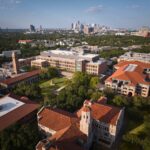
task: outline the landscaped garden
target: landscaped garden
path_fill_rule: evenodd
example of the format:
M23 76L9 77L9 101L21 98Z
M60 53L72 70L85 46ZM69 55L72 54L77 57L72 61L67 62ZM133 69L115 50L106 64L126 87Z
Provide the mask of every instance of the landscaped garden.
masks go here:
M50 80L46 81L42 81L40 84L41 92L43 96L45 96L49 95L49 93L53 91L54 92L61 87L63 87L68 79L64 77L56 77L58 78L54 78Z

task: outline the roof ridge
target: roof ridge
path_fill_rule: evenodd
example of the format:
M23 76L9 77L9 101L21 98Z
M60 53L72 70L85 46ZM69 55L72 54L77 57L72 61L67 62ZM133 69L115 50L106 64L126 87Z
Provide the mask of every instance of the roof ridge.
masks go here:
M50 136L50 141L51 139L60 140L69 129L71 126L71 125L68 126L58 131L51 137Z

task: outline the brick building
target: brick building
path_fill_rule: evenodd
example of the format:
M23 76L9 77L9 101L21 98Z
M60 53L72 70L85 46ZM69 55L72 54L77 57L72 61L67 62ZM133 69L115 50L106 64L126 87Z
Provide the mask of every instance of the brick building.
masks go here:
M49 150L53 149L54 150L81 150L85 149L88 150L91 146L93 142L96 142L104 145L108 147L111 147L113 143L114 143L123 123L124 109L111 106L105 104L106 99L103 101L104 98L101 98L100 101L96 102L92 102L88 100L85 101L82 108L75 113L74 114L55 108L48 107L44 107L39 111L37 115L38 119L38 123L39 129L43 134L47 136L47 138L39 142L36 147L36 150L41 150L45 149Z
M39 56L37 56L37 60L31 62L32 66L34 66L41 67L41 68L48 64L50 66L57 67L63 70L69 71L72 72L78 71L85 72L90 73L88 74L98 75L105 72L107 69L107 64L105 60L101 58L99 58L99 55L95 54L90 54L82 52L82 53L72 51L62 50L49 50L51 51L47 51L41 52L41 55ZM44 63L40 63L43 62L44 60ZM47 61L47 64L46 63Z
M150 64L136 61L120 61L116 66L115 64L115 69L117 69L110 77L106 79L105 84L106 87L111 88L117 92L121 94L132 96L136 95L140 95L144 97L148 97L150 93Z
M36 114L38 110L39 106L37 103L33 102L26 97L21 97L11 94L8 95L1 98L0 99L0 131L4 130L5 129L13 124L18 123L16 122L22 123L26 122L31 121L36 118Z

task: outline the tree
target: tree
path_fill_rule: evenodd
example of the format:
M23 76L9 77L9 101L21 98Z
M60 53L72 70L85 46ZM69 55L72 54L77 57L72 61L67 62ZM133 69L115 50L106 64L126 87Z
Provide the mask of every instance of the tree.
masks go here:
M15 87L12 89L13 93L20 96L26 96L32 99L39 99L41 96L41 90L39 86L37 86L39 85L35 83L29 84L23 82L21 83L20 83Z
M113 103L118 106L124 106L129 104L127 98L123 98L125 97L119 95L115 96L115 98L113 99Z
M43 69L41 75L40 73L40 78L43 79L51 79L55 77L58 77L60 73L59 73L58 69L57 69L53 67L47 67L49 68L45 68Z
M37 122L31 122L33 123L23 124L16 124L8 128L3 131L0 132L0 149L3 150L31 150L35 149L35 146L40 139L39 138L39 134L37 124Z
M124 140L133 144L139 145L139 147L142 143L141 139L137 136L138 135L127 133L129 134L124 135L123 138Z
M92 77L90 81L90 87L95 89L95 87L96 89L99 83L100 82L98 77Z
M112 100L116 94L117 93L110 88L105 88L103 92L103 94L107 96L110 100Z
M143 150L149 150L150 148L150 137L146 137L143 141L142 144Z
M103 97L103 93L99 91L94 92L92 93L91 98L93 101L97 101L102 95Z

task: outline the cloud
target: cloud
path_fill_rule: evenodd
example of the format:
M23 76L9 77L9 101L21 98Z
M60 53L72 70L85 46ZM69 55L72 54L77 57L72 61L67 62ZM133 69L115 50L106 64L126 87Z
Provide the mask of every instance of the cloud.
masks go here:
M99 6L93 6L87 9L86 12L91 13L97 13L102 11L103 7L102 5L97 5Z
M0 9L10 9L19 4L23 1L21 0L0 0Z

